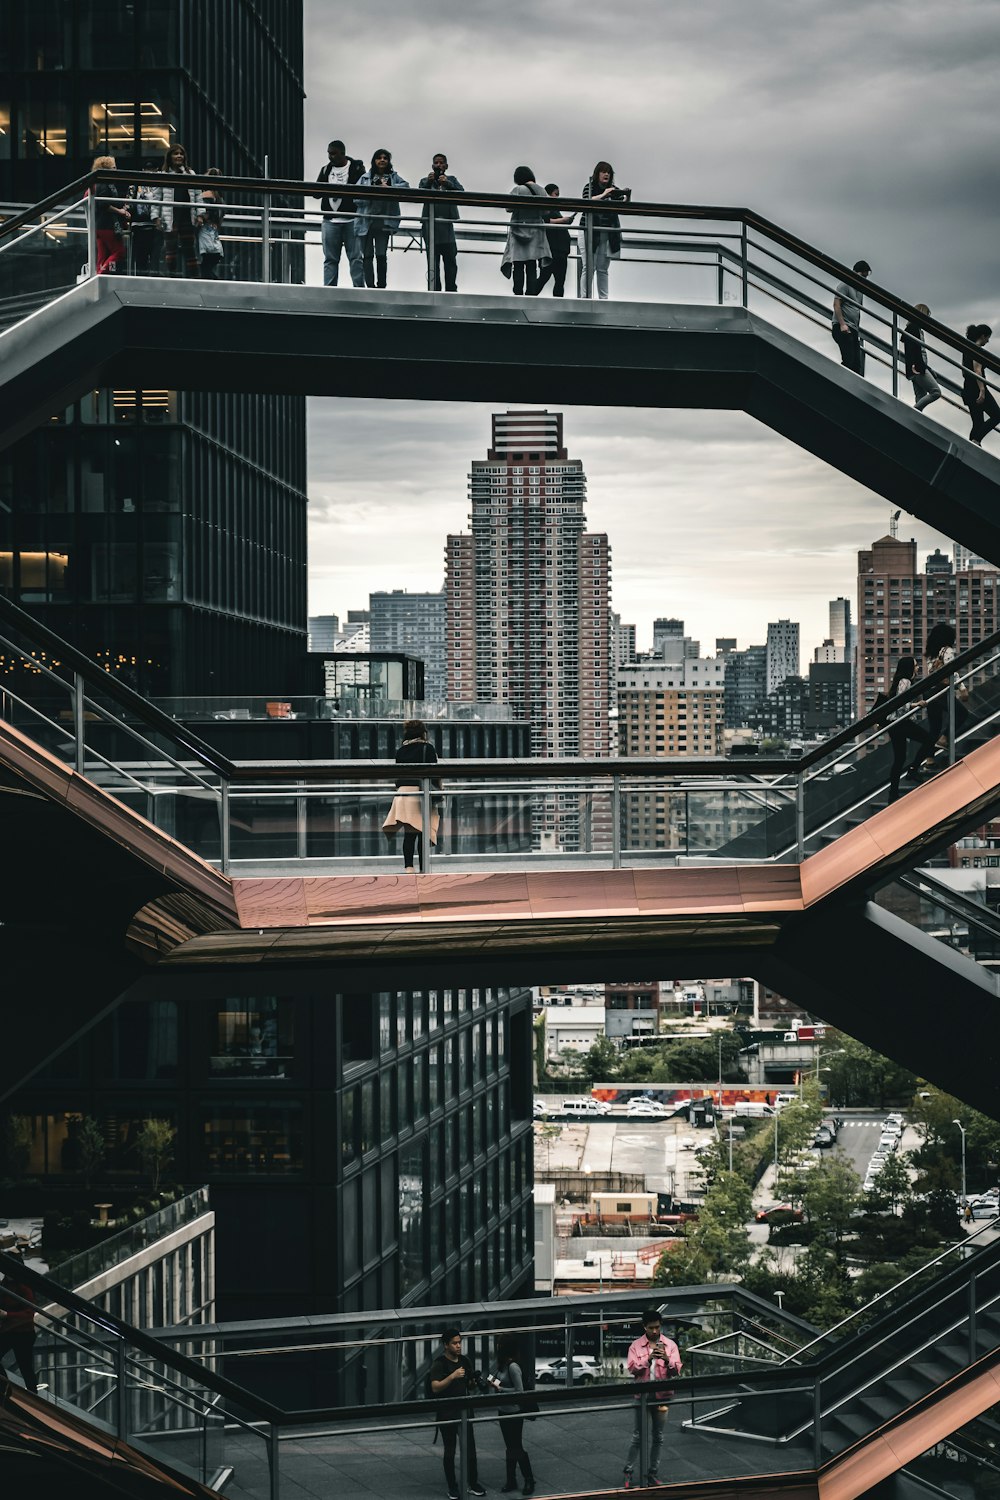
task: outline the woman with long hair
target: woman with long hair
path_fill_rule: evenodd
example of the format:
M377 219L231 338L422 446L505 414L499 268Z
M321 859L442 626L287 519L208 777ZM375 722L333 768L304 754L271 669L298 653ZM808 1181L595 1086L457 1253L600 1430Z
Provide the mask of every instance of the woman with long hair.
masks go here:
M1000 424L1000 407L985 381L983 364L968 353L962 361L963 381L962 397L970 415L972 426L970 441L980 447L983 438ZM966 339L982 349L992 336L992 330L987 324L968 325Z
M185 184L182 178L193 175L184 145L176 143L165 150L162 173L171 180L156 189L156 199L153 205L153 220L165 236L164 260L166 275L175 275L179 257L183 257L185 274L190 277L199 277L200 269L196 246L196 232L203 221L200 191Z
M507 1414L500 1417L499 1423L505 1446L506 1477L501 1492L508 1493L517 1490L517 1471L519 1467L523 1480L522 1496L529 1496L534 1493L535 1481L531 1463L523 1445L524 1403L518 1403L516 1410L512 1407L503 1408ZM517 1340L513 1334L502 1334L496 1340L496 1350L499 1384L500 1390L521 1392L525 1390L522 1370L518 1358Z
M596 282L598 297L603 300L609 297L609 266L612 259L619 258L621 253L621 229L619 215L608 208L594 213L582 215L581 221L583 252L583 274L586 281L593 272ZM614 169L608 161L598 161L581 194L582 198L606 203L626 201L631 195L631 190L618 188L614 181ZM588 218L592 226L593 266L589 267L587 253L587 228Z
M932 627L927 639L925 649L925 660L928 674L948 666L955 659L957 634L954 626L947 622L939 622ZM936 695L929 704L927 716L929 733L937 749L945 749L949 743L945 727L945 718L947 711L947 699L946 684L941 684L935 691ZM969 693L964 683L958 683L955 690L955 730L957 735L970 715L964 705ZM922 763L926 769L933 763L929 758Z
M94 188L97 252L95 272L99 275L118 270L119 262L125 251L125 233L128 227L130 217L125 194L116 182L111 181L98 184ZM91 170L117 171L116 158L110 155L99 155L94 158Z
M922 754L932 756L934 751L934 741L929 730L912 717L900 718L891 714L888 732L893 754L890 776L889 803L898 800L901 775L905 774L907 779L917 781L921 779L918 764ZM897 662L894 675L887 694L888 698L892 699L904 693L913 686L916 675L916 666L914 656L901 656ZM922 752L918 751L907 770L903 772L908 740L913 740L923 747ZM917 705L911 704L903 712L907 712Z
M402 830L404 871L414 873L414 853L421 871L423 870L423 803L421 783L413 777L403 774L396 782L396 793L383 825L383 832L391 839ZM404 723L402 741L395 754L396 765L407 766L436 763L438 758L435 749L429 742L425 725L422 720L411 720ZM431 813L430 842L436 845L440 814L434 809ZM436 778L432 783L433 788L440 790L441 783Z

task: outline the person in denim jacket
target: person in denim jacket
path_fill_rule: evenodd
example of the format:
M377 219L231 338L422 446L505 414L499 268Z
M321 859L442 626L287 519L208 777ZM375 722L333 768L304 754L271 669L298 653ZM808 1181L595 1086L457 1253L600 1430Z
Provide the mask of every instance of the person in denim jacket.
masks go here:
M399 228L401 209L398 200L357 199L357 218L355 224L355 232L362 244L365 286L383 289L387 284L387 253L391 237ZM393 169L391 152L384 148L378 148L373 154L370 167L358 180L358 187L375 187L387 190L408 188L410 184Z

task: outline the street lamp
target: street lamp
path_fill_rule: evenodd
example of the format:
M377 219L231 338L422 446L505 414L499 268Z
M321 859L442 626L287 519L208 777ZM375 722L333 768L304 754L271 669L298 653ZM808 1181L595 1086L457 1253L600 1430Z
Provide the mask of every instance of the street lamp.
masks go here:
M958 1119L954 1119L953 1122L959 1129L961 1133L961 1193L963 1210L967 1204L966 1182L966 1129Z

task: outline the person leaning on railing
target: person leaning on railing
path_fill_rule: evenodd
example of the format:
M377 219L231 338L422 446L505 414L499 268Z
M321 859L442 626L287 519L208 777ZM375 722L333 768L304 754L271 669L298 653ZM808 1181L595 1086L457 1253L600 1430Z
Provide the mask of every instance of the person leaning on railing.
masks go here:
M548 239L544 226L548 214L535 201L517 204L508 211L511 217L506 242L501 261L501 273L508 277L513 276L513 290L516 295L536 295L538 288L538 268L549 263L550 255ZM532 168L523 165L516 168L513 175L514 185L511 196L530 200L545 199L545 191L536 181Z
M424 864L424 842L422 784L412 776L408 778L404 774L396 783L396 793L383 825L383 832L391 839L402 829L403 835L404 872L414 873L414 852L422 872ZM403 725L403 739L394 757L398 765L436 764L438 758L435 750L428 740L425 726L422 720L410 720ZM438 809L431 811L429 836L431 844L436 844L440 819ZM439 791L441 784L436 778L431 785Z

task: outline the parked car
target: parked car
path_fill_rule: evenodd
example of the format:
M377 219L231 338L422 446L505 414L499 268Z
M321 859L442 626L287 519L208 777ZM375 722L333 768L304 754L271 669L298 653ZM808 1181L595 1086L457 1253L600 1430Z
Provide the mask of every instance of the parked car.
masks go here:
M626 1109L626 1118L664 1119L671 1113L660 1101L642 1098L635 1098L630 1100Z
M786 1202L770 1204L758 1210L755 1216L755 1222L773 1225L803 1221L803 1211Z
M572 1357L570 1373L570 1384L592 1384L600 1378L600 1368L596 1359L592 1356L577 1354ZM566 1380L567 1361L564 1357L536 1363L535 1370L536 1384L564 1384Z
M549 1111L548 1106L543 1102L536 1099L533 1103L533 1118L542 1118L548 1115Z
M836 1143L836 1139L833 1131L822 1126L817 1129L813 1138L813 1145L822 1149L832 1148Z

